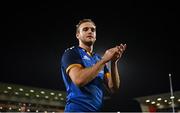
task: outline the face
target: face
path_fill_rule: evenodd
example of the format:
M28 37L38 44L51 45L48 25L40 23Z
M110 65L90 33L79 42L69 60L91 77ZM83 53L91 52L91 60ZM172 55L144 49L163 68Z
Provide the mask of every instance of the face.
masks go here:
M93 45L96 40L96 27L90 22L84 22L86 23L82 23L79 27L79 29L77 33L76 34L77 39L78 38L80 42L88 46L89 46Z

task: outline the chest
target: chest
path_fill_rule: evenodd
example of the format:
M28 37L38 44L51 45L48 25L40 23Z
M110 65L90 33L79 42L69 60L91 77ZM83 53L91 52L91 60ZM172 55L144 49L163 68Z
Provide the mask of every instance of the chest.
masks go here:
M92 56L91 56L84 51L80 51L80 53L81 59L85 67L91 67L97 63L97 62L101 60L101 58L95 54ZM98 73L98 77L103 78L104 74L104 69L103 69Z

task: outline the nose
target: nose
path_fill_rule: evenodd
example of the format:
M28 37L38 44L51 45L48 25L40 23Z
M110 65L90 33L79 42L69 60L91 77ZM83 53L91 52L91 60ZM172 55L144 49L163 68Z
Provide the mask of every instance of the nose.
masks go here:
M90 29L86 32L89 34L92 34L92 31Z
M90 27L88 30L88 33L92 33L93 31L92 27L91 29Z

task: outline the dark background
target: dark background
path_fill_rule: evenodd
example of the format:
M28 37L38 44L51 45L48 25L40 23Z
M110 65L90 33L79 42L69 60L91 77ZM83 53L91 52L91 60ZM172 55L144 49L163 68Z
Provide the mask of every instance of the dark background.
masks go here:
M177 29L179 27L177 24L177 3L161 1L128 1L109 2L101 1L98 3L94 1L68 2L63 2L61 1L57 3L47 2L18 2L2 3L1 24L2 29L0 45L0 73L1 77L0 82L11 83L50 89L57 90L65 90L64 84L61 78L61 74L59 69L61 56L65 49L74 45L79 44L75 36L75 26L81 18L90 18L97 24L97 40L93 49L102 56L105 50L121 43L127 43L127 49L122 58L119 62L119 66L121 70L121 87L118 93L114 94L105 104L104 110L114 110L129 111L137 109L137 104L132 98L170 92L169 79L168 74L172 73L173 90L176 91L180 90L179 80L179 71L178 67L179 61L178 49L179 49L178 41L179 35Z

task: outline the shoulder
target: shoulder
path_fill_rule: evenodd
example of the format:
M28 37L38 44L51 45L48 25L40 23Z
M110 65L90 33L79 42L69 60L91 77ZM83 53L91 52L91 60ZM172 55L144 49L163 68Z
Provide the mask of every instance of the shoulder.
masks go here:
M72 64L82 64L82 62L81 57L79 52L78 47L74 46L71 47L66 49L63 54L61 60L62 67L63 65L65 68L69 68L67 67L70 66Z
M75 46L71 46L73 47L70 47L66 49L65 50L63 54L64 55L68 55L68 54L72 55L73 54L77 54L78 52L78 48Z
M77 47L73 46L70 47L66 49L65 49L64 53L72 52L76 50Z
M62 56L62 59L66 59L75 58L79 58L79 54L78 49L76 46L72 46L72 47L67 48L64 52Z

